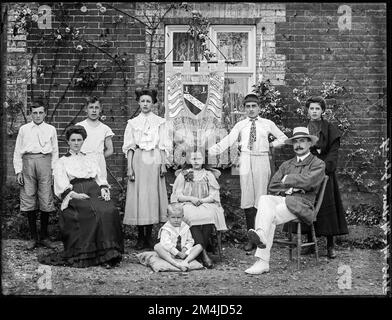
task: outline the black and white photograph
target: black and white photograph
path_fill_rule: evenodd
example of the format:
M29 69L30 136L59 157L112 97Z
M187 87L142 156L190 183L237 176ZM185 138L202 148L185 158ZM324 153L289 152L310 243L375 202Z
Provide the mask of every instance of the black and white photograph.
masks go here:
M391 59L387 56L390 3L381 2L1 2L1 204L1 296L6 297L106 297L117 298L182 297L201 298L227 297L226 302L215 304L208 299L184 309L173 300L145 305L141 313L147 316L182 318L188 316L243 316L246 312L243 298L291 297L390 297L390 210L391 188L390 138L391 116L387 101Z

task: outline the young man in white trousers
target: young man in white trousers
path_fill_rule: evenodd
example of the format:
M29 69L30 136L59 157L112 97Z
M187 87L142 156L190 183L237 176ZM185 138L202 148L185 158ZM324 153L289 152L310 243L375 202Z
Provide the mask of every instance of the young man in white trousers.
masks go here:
M241 208L244 209L247 227L247 230L254 228L255 219L257 208L257 202L261 195L267 194L267 188L271 174L269 158L269 153L270 147L279 148L288 137L270 120L259 117L260 109L260 101L256 93L250 93L245 96L243 103L247 118L240 121L232 128L231 132L218 143L212 146L209 150L209 155L216 155L223 152L240 139L239 145L240 149L240 164L239 168L241 193ZM250 251L256 247L249 241L244 247L244 251ZM276 139L270 143L268 137L271 133Z

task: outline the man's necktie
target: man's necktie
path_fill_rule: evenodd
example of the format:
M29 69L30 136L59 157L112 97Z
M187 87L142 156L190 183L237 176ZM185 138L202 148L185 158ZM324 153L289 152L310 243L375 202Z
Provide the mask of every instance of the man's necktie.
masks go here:
M248 146L249 150L253 150L253 145L256 140L256 127L255 123L256 119L251 119L252 124L251 125L250 131L249 138Z
M181 251L181 238L180 234L177 238L176 249L179 251Z

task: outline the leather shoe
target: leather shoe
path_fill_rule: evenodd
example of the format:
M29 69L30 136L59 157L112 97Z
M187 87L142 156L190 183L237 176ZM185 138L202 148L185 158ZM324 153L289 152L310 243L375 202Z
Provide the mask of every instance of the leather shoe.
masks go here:
M256 248L256 245L252 243L249 241L248 241L244 247L244 251L248 251L247 252L251 251Z
M327 251L327 257L331 259L335 259L336 257L337 256L335 251L334 248L328 248Z
M55 247L49 239L44 239L40 241L40 244L47 248L52 249L56 248Z
M255 262L253 266L245 270L245 273L255 275L259 274L268 273L269 271L269 264L266 262L260 259L259 260Z
M29 240L26 246L27 249L30 250L34 249L38 245L37 240Z
M202 254L202 260L203 264L206 268L211 269L213 267L213 263L211 259L208 255L205 249L204 251L203 249Z
M253 229L249 229L248 232L248 237L249 241L255 245L259 248L262 249L266 248L266 245L262 240L259 234Z

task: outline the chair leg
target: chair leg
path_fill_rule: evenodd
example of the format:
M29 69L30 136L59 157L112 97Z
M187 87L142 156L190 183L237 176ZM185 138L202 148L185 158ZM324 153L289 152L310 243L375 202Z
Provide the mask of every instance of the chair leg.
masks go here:
M314 243L315 249L315 253L316 261L318 264L319 260L318 248L317 241L317 237L316 239L314 224L312 224L311 227L312 239Z
M221 231L217 231L217 235L218 249L219 257L221 263L222 260L222 248L221 235Z
M290 221L288 224L288 231L289 241L292 242L293 240L292 228L292 224ZM292 245L289 245L289 258L291 262L293 259L293 249Z
M301 229L301 224L299 221L297 224L297 266L299 270L300 268L300 264L301 246L301 236L302 238Z

